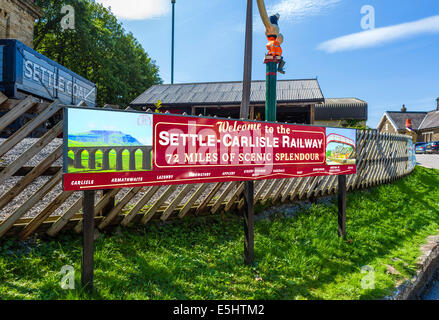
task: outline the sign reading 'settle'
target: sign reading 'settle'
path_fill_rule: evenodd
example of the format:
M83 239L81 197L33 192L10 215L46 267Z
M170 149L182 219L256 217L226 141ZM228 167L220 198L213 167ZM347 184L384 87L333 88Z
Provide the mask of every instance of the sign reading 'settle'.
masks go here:
M28 94L52 101L57 99L63 104L72 105L76 105L81 102L85 102L88 106L95 107L97 94L95 84L82 77L61 65L30 48L17 40L9 39L0 39L0 69L4 70L0 74L0 91L4 92L8 97L14 97L18 96L18 92Z
M64 116L66 132L64 136L64 190L75 190L103 189L140 186L271 179L314 176L356 174L356 131L351 129L331 128L252 121L245 121L134 112L76 108L66 108Z
M81 100L83 99L87 99L90 92L94 88L87 88L66 78L59 74L59 70L55 67L53 67L53 71L47 68L36 62L34 62L25 58L24 63L25 70L24 73L24 77L29 81L34 81L38 83L46 86L49 91L57 90L60 92Z

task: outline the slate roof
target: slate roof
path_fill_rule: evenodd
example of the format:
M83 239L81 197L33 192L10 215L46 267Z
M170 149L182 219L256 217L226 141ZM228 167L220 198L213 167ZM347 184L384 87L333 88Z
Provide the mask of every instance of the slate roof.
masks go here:
M428 112L421 124L419 128L421 130L432 128L436 128L439 127L439 111L437 110L429 112Z
M417 130L418 130L425 117L427 114L427 112L407 112L387 111L386 114L391 120L393 124L397 127L398 130L404 130L406 127L406 119L410 118L412 121L412 129Z
M345 120L349 119L358 120L367 120L368 106L367 102L356 98L327 98L324 103L315 106L315 120Z
M166 106L180 106L229 105L240 104L242 97L242 81L234 82L220 82L198 83L176 84L164 84L152 86L129 104L132 106L151 106L159 100ZM320 103L324 101L323 95L317 79L299 79L297 80L278 80L277 85L277 99L278 103ZM265 104L265 80L261 81L252 81L250 100L252 104Z

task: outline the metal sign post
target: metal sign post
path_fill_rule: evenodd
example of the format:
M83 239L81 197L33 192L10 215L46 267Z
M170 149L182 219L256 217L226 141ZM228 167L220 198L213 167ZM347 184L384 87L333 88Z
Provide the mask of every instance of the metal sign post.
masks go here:
M271 61L266 63L266 96L265 113L265 117L267 121L276 121L276 117L277 91L276 93L277 87L277 62Z
M243 92L240 113L240 118L248 119L249 115L251 88L251 78L252 56L252 28L253 24L252 19L252 10L253 0L247 0L246 26L245 43L244 68L243 85ZM244 184L244 263L248 265L253 265L254 261L254 185L253 181L246 181Z
M172 39L171 58L171 84L175 83L174 82L174 46L175 24L175 6L176 0L171 0L172 6Z

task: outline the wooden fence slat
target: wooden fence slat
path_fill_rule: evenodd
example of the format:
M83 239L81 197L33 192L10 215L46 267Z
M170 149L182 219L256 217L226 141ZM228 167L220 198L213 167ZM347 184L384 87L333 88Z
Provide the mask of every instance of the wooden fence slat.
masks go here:
M210 184L204 183L199 186L199 187L192 196L186 203L181 210L178 215L179 218L183 218L192 207L199 198L203 193L208 186Z
M217 212L220 208L227 196L233 189L234 188L237 186L238 182L232 181L234 182L230 182L226 188L216 200L212 207L210 212L213 214Z
M216 183L213 188L206 197L200 204L196 210L195 213L195 215L199 215L200 213L204 212L212 199L221 188L224 184L224 182L218 182L220 183Z
M122 210L137 193L142 190L142 187L134 187L136 188L131 188L128 192L116 205L98 226L98 229L102 230L106 227L113 221L116 216L120 214Z
M160 186L151 186L145 194L135 205L130 211L123 219L121 223L121 225L125 227L129 225L129 224L138 212L141 210L160 188Z
M35 217L34 217L30 223L26 225L26 226L19 235L20 239L23 240L29 237L57 208L73 194L73 191L68 191L66 192L62 192L47 206Z
M244 182L241 182L232 195L227 202L225 206L224 211L229 211L233 205L234 205L236 200L239 199L240 194L243 193L244 189Z
M254 204L261 200L261 197L263 193L267 188L268 186L272 181L270 180L262 180L264 181L262 185L258 190L255 195L254 200Z
M0 238L12 227L15 221L16 221L37 203L54 187L58 184L62 177L62 170L60 170L55 176L50 179L36 192L23 204L18 208L4 220L0 225Z
M323 194L323 191L329 181L331 176L325 176L320 178L322 179L320 180L318 185L317 186L313 191L313 196L316 197L318 196L321 191L322 191Z
M307 193L306 191L306 196L309 197L313 194L315 189L314 189L316 185L322 178L323 177L318 176L316 178L315 176L313 180L310 184Z
M264 197L262 198L261 203L264 206L271 197L278 184L280 183L280 180L272 180L271 179L272 183L270 187L267 192L266 192Z
M177 206L189 192L193 189L194 185L191 184L187 184L183 189L177 196L169 205L162 214L161 219L163 221L167 220Z
M62 122L58 122L58 124L44 134L44 136L39 139L30 147L4 169L0 173L0 184L4 182L5 180L9 178L38 153L48 144L62 132Z
M122 189L119 188L117 189L111 189L111 191L107 193L103 194L103 195L95 206L94 211L94 216L96 216L112 201L114 196ZM78 233L82 232L83 224L83 220L82 218L74 228L74 232Z
M51 117L56 113L61 110L61 106L58 101L55 101L46 109L36 117L27 123L21 128L12 135L5 141L0 145L0 157L7 153L11 149L22 140L28 136L31 132L44 122Z
M356 176L353 180L352 185L352 189L354 189L358 188L360 184L363 179L364 173L363 167L365 166L366 160L366 154L368 151L370 149L365 147L369 144L371 137L371 136L370 132L365 132L363 137L363 141L364 141L361 147L359 157L359 163L357 167L357 172Z
M326 192L328 195L333 193L334 192L338 189L338 177L336 176L331 176L331 177L328 182L328 183L325 187L324 193L326 190Z
M302 186L302 185L306 183L306 178L298 178L298 183L294 185L294 189L293 187L292 191L289 196L290 201L293 202L294 200L297 196L299 191Z
M48 235L52 237L55 237L70 220L82 207L82 197L80 197L72 206L71 205L67 211L56 221L51 226L46 233Z
M281 182L279 186L274 194L272 199L272 203L277 203L281 195L282 191L284 191L286 184L287 186L288 180L289 179L281 179Z
M1 92L0 93L0 105L1 105L8 100L8 97L4 94Z
M357 131L357 141L356 156L356 160L357 172L359 171L359 167L361 163L361 158L360 160L361 152L362 148L364 144L364 139L365 131ZM351 187L358 173L354 175L349 175L347 179L347 191ZM321 189L324 190L324 188Z
M291 190L295 184L296 184L301 180L298 178L290 178L288 184L285 189L282 193L281 202L283 203L287 202L287 200L290 194Z
M374 186L380 183L385 172L387 168L385 166L387 156L388 140L388 134L384 133L384 138L380 146L380 153L379 168L376 173L376 178L374 182Z
M141 221L142 224L146 224L154 215L163 203L170 197L177 187L176 185L170 185L165 191L157 201L150 207L142 218Z
M377 133L378 132L375 131L371 132L371 137L370 141L371 145L367 150L366 154L366 158L367 160L374 159L376 158L377 150L376 137L377 139ZM369 186L370 178L371 174L375 168L375 165L371 165L369 164L365 169L364 171L363 178L360 184L363 188Z
M30 96L27 96L24 100L20 101L15 107L0 118L0 131L4 130L4 129L12 123L18 118L30 109L37 101L34 97ZM0 104L4 102L1 101L1 96L0 99Z
M46 158L42 161L36 166L25 176L19 181L9 190L0 198L0 209L7 205L7 204L21 192L31 183L45 171L55 161L61 156L63 151L62 146L60 146L55 150Z
M298 191L297 197L299 198L297 199L301 199L302 197L305 193L306 189L310 182L310 180L314 177L308 177L304 178L302 185Z

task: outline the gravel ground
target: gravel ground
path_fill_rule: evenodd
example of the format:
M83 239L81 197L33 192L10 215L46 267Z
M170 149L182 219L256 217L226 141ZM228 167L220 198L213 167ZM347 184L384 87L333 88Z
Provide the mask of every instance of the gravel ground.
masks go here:
M4 219L16 210L38 190L45 183L51 178L49 177L39 177L9 203L0 211L0 219ZM35 138L28 138L23 140L0 159L0 166L6 166L11 163L16 159L35 142L39 140ZM56 196L62 192L62 186L60 182L55 188L44 197L30 210L22 218L30 218L35 216L49 204ZM35 166L44 159L60 145L62 144L62 139L54 139L36 155L25 164L25 166ZM51 215L55 216L60 215L76 201L81 197L80 192L76 192L71 196ZM0 185L0 198L13 187L17 183L23 178L21 177L12 177ZM162 186L147 204L153 204L163 193L167 186ZM145 188L140 192L130 201L128 205L134 205L144 195L147 188ZM184 185L179 185L176 190L165 203L170 203L175 196L184 188ZM212 189L215 184L211 184L197 201L200 202L205 198ZM116 195L116 200L120 200L130 189L124 189ZM54 162L53 166L62 166L62 160L61 158ZM192 194L191 192L183 199L182 203L188 200ZM101 192L96 192L96 201L101 197ZM217 194L219 196L223 190L227 187L226 183ZM0 144L4 143L5 139L0 139ZM199 183L193 187L194 191L199 185ZM225 198L230 200L231 193Z

